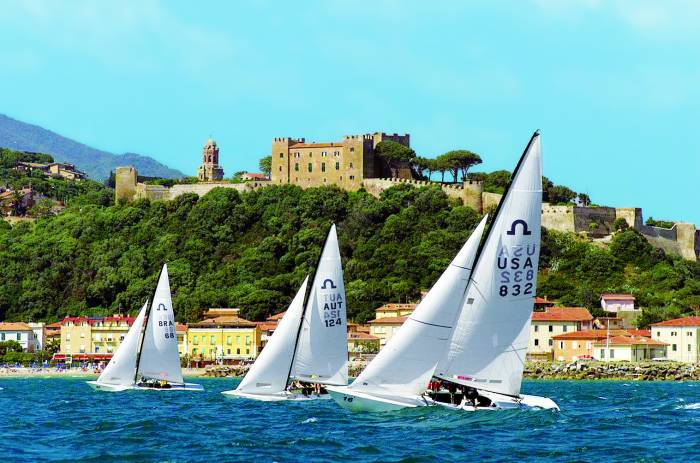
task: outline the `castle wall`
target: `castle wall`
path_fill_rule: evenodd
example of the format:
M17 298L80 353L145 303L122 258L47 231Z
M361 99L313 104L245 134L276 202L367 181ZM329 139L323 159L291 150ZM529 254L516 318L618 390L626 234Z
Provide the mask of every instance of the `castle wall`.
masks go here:
M137 172L134 167L117 167L115 171L115 201L118 201L122 199L130 201L136 196Z
M617 217L615 208L603 207L598 207L562 206L573 209L575 233L587 233L588 236L597 238L609 235L613 230L613 223Z
M493 209L497 207L501 200L503 195L495 193L487 192L482 192L482 207L483 211L487 211Z
M569 206L553 205L547 203L543 203L542 208L541 225L546 228L559 231L575 233L576 231L576 222L573 208Z

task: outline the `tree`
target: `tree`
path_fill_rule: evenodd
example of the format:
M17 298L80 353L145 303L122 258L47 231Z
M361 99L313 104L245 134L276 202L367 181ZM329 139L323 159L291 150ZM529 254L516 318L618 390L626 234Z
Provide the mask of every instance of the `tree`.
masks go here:
M616 219L615 219L612 224L613 230L618 231L624 231L628 229L629 225L624 217L620 217Z
M259 170L267 176L270 177L272 168L272 159L271 155L264 157L260 159L259 164Z
M566 203L567 204L571 202L578 195L574 191L565 186L560 185L556 186L553 186L546 191L547 200L551 203L554 204Z
M451 171L453 176L454 182L458 182L458 174L461 170L463 182L467 177L468 170L473 166L482 163L482 160L479 155L467 150L452 150L440 156L445 162Z
M412 165L418 175L423 178L429 181L433 170L432 167L432 160L427 158L416 156L412 162ZM427 176L425 173L427 170Z
M416 157L415 151L405 145L392 141L389 140L378 143L375 149L375 154L376 154L387 162L391 171L391 177L398 177L398 171L401 165L405 163L408 163Z
M584 193L579 193L578 196L579 203L583 206L587 206L586 207L590 206L591 202L589 195L588 195Z

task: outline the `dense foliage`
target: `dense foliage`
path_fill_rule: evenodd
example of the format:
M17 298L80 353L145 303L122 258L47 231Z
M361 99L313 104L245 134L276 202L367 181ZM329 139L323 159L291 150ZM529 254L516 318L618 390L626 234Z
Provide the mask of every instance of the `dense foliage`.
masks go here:
M217 188L201 198L188 194L169 202L136 201L107 207L91 204L71 206L61 215L0 229L0 266L4 272L0 285L0 319L51 321L68 314L106 315L121 308L134 312L152 292L161 263L168 262L177 319L194 322L206 307L241 307L243 316L258 320L285 309L306 274L312 272L330 224L337 223L344 266L349 315L360 323L374 316L374 309L384 303L414 300L434 283L479 220L478 214L468 207L452 204L438 187L415 188L402 183L385 191L379 200L363 191L351 193L332 187L302 189L295 186L272 186L246 193ZM574 236L552 232L543 234L542 275L538 293L568 304L597 307L600 292L631 291L642 305L653 309L645 314L647 320L700 309L700 265L665 256L653 248L634 230L617 233L608 249Z

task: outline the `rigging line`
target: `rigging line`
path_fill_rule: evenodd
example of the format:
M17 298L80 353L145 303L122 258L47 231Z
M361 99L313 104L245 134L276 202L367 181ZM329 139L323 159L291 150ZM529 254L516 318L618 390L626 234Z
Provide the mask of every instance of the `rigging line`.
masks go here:
M453 327L449 326L436 324L430 323L415 319L411 318L408 319L414 321L416 321L415 322L430 326L438 327L443 328L450 329Z

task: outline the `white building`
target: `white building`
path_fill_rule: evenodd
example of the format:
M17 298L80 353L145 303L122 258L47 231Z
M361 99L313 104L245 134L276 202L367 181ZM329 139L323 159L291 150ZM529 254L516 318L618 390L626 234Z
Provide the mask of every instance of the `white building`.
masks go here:
M601 306L604 311L617 313L623 311L627 312L634 311L640 311L640 309L635 309L635 297L630 294L601 294Z
M34 343L33 350L35 351L39 351L44 349L46 337L45 336L45 323L41 322L31 322L27 324L32 328L34 334L33 345Z
M24 351L30 352L34 352L36 345L35 334L32 327L25 323L4 322L0 322L0 342L15 341L19 343Z
M685 317L683 318L673 319L651 325L652 338L658 341L668 344L667 357L671 360L688 363L698 363L699 342L698 338L700 334L700 317Z
M603 361L625 361L636 362L666 357L667 344L659 341L642 336L628 336L622 335L612 337L608 340L601 340L593 344L594 358Z

